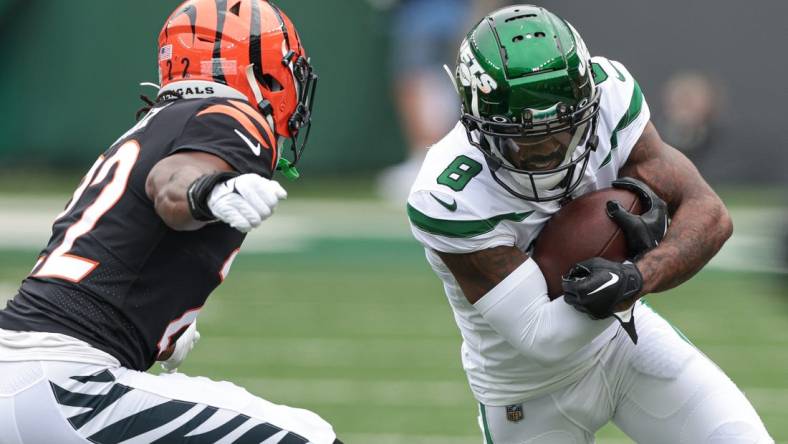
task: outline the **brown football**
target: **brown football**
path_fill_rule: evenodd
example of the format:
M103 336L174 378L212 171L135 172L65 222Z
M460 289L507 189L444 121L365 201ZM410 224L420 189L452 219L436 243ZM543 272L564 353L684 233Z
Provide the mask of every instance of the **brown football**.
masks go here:
M635 194L627 190L607 188L586 194L568 203L552 216L538 237L534 248L533 257L539 266L547 282L549 295L552 300L563 294L561 278L572 266L578 262L595 257L602 257L609 260L621 262L627 258L626 240L623 233L606 212L606 202L612 200L618 201L622 207L635 214L642 214L641 203Z

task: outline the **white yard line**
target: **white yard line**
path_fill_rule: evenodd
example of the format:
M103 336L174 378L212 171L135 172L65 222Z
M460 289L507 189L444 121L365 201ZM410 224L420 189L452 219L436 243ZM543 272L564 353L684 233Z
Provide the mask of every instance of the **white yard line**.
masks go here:
M283 202L277 210L277 215L265 222L264 229L255 230L248 236L244 246L244 252L264 252L295 251L304 250L310 240L339 238L372 239L409 239L410 235L404 209L397 209L374 201L350 200L302 199ZM24 199L0 196L0 249L18 248L23 249L36 249L42 247L50 235L52 221L65 205L65 200L50 199Z
M306 249L311 241L318 239L412 239L404 209L370 200L310 199L292 199L282 203L278 210L276 216L265 222L264 228L251 232L244 246L243 252L267 252L300 251ZM731 212L734 220L735 232L733 237L709 264L711 268L741 271L758 271L788 273L788 269L777 260L786 213L783 209L771 207L767 208L733 208ZM52 220L63 208L66 199L40 198L21 198L10 196L0 196L0 248L38 249L47 241L50 232Z
M788 412L788 389L766 388L755 388L741 387L741 389L752 403L757 406L759 410L766 412Z
M426 436L399 434L378 434L356 433L340 433L339 437L349 443L364 443L387 444L480 444L482 440L481 434L477 437L434 435Z
M273 402L309 403L335 405L357 405L365 403L371 406L401 406L444 407L469 405L475 403L470 394L470 389L464 380L451 382L412 380L365 380L326 378L237 378L231 381ZM765 412L781 412L788 409L788 389L745 387L740 388L753 403Z
M780 253L779 249L783 244L784 230L788 229L786 222L788 213L785 209L770 207L772 208L734 208L730 210L734 221L734 234L714 259L709 263L709 267L733 271L748 271L757 272L788 273L788 267L779 261Z
M350 443L400 444L482 444L482 435L475 437L440 435L418 435L396 434L379 434L357 433L340 433L340 438ZM631 444L632 441L625 439L607 438L609 439L599 438L595 442L598 444Z
M7 282L0 282L0 308L5 307L6 303L9 299L13 298L17 291L18 285Z
M277 378L236 378L232 381L250 391L275 402L283 402L295 404L306 403L329 405L361 405L397 407L419 406L442 407L470 406L474 404L468 385L462 381L452 382L426 381L411 381L407 380L393 381L378 380L370 381L361 381L352 379L304 378L283 379Z

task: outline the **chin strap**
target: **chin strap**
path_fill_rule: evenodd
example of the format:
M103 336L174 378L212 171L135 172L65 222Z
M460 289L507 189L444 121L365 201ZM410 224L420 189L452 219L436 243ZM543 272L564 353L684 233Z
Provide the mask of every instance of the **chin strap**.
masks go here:
M457 94L460 94L460 90L455 77L452 73L449 67L445 64L443 66L444 71L447 73Z
M156 89L157 91L161 89L161 86L155 83L151 82L142 82L138 85L145 87L151 87Z

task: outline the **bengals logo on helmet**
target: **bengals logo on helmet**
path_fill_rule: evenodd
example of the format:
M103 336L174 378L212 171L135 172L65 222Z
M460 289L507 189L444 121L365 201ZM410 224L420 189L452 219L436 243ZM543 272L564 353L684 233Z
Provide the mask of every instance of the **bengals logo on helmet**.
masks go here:
M274 132L279 136L291 139L296 164L306 142L311 124L311 111L317 80L301 42L300 37L291 20L276 6L264 0L188 0L179 6L167 20L159 36L159 60L160 82L163 87L171 83L187 80L209 81L226 85L240 92L264 115L272 118Z

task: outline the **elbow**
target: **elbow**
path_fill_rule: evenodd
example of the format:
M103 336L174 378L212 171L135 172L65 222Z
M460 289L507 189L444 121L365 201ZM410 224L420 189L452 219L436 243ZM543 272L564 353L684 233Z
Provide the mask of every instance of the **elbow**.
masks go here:
M734 228L732 219L727 209L723 207L723 214L721 218L721 225L723 228L723 240L726 241L732 236Z
M202 169L194 167L191 163L183 163L183 159L176 154L161 161L155 165L146 178L145 189L148 198L153 204L153 209L168 228L177 231L191 231L199 229L207 224L203 222L196 221L192 216L187 199L187 189L192 182L203 173Z
M716 253L733 234L733 222L730 214L722 199L709 189L706 193L702 194L687 202L687 206L692 208L689 214L698 221L703 221L698 223L699 234Z
M729 212L725 205L720 201L718 204L718 214L717 223L719 240L721 245L724 243L732 236L734 227L733 226L733 222Z
M155 197L154 206L155 210L166 226L175 231L193 231L203 227L205 223L197 221L192 218L187 205L183 202L176 202L169 199L165 193L161 193Z

